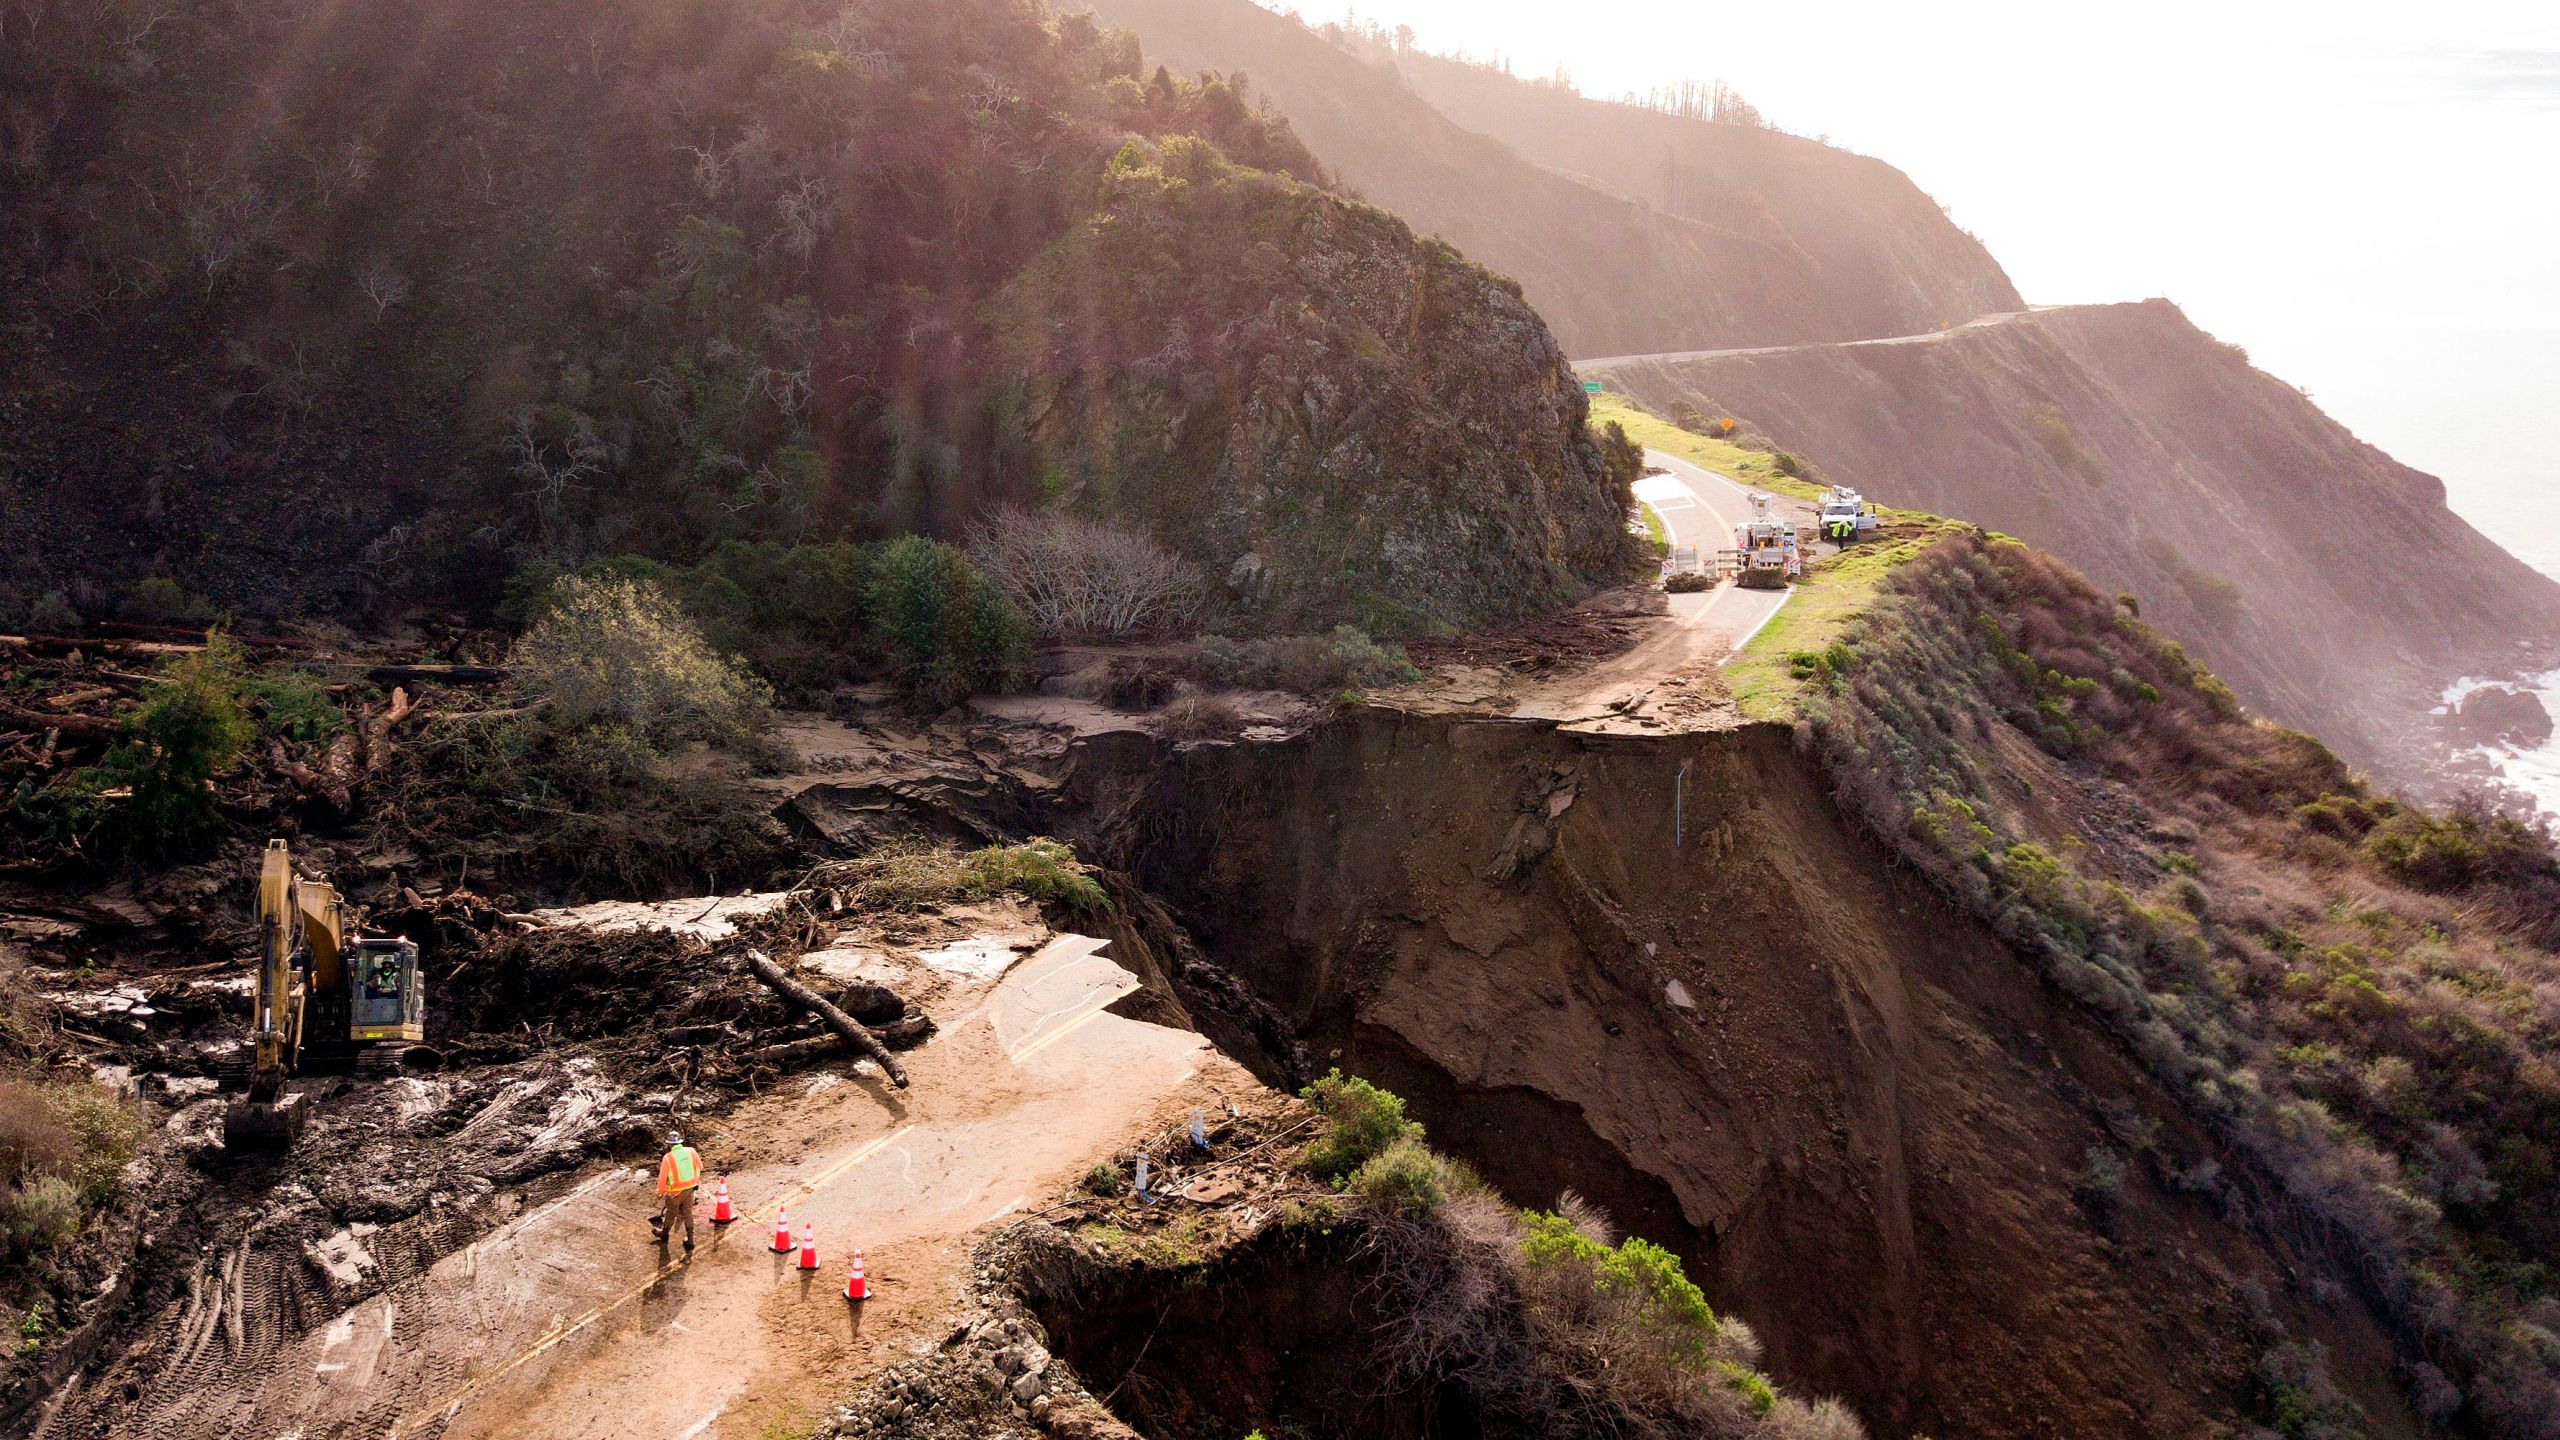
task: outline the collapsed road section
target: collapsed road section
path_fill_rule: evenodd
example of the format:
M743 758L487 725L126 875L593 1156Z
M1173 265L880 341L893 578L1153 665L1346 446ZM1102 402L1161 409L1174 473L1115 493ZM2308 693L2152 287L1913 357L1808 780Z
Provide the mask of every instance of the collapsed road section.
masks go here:
M651 1171L617 1158L523 1176L524 1157L630 1144L684 1097L624 1090L592 1057L561 1060L556 1078L522 1073L497 1084L405 1076L321 1101L308 1148L275 1162L268 1216L205 1246L129 1347L68 1384L34 1426L37 1436L235 1436L289 1423L304 1436L580 1436L768 1434L932 1326L962 1265L967 1235L1054 1192L1167 1106L1215 1104L1255 1083L1196 1036L1108 1012L1139 985L1089 938L1051 935L1026 905L904 918L896 940L872 928L849 931L807 957L800 972L821 987L892 986L921 1004L935 1038L908 1058L913 1085L895 1090L871 1063L791 1079L689 1127L692 1141L735 1198L738 1223L711 1228L689 1262L651 1241ZM310 1235L296 1220L311 1210L361 1216L345 1193L369 1186L430 1189L417 1215ZM783 1210L825 1256L814 1276L765 1243ZM842 1298L854 1249L864 1252L875 1301L857 1309ZM701 958L692 939L634 928L613 933ZM431 1235L472 1238L439 1256ZM176 1123L211 1128L213 1117L188 1110Z

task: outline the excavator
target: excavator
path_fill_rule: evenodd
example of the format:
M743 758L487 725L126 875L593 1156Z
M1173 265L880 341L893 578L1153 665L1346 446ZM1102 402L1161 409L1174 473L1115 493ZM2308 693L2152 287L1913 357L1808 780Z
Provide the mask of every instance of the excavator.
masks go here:
M288 1077L397 1059L425 1038L423 993L415 944L403 938L359 936L359 916L329 883L299 873L285 841L274 838L266 847L258 880L257 919L259 937L245 1096L227 1109L224 1125L225 1146L259 1149L289 1147L308 1123L308 1097L284 1089Z

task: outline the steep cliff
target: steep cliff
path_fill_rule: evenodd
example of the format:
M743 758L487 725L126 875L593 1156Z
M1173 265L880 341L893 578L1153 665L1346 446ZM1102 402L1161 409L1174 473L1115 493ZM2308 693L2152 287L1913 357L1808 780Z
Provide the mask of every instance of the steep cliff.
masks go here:
M1176 69L1242 70L1337 174L1364 196L1519 281L1573 354L1604 355L1904 334L2020 304L1998 264L1893 167L1791 136L1650 114L1408 52L1364 57L1248 0L1090 0L1102 19L1137 30L1149 59ZM1628 146L1624 174L1601 152ZM1677 194L1664 193L1663 174L1678 176Z
M1685 403L1708 415L1733 415L1884 502L1952 515L2025 538L2067 559L2107 589L2136 595L2146 616L2183 639L2253 707L2318 733L2350 758L2409 784L2434 779L2427 712L2448 680L2521 664L2560 645L2560 590L2448 510L2441 484L2359 441L2305 397L2194 327L2170 303L2155 302L2041 311L1907 343L1801 347L1760 353L1628 363L1591 372L1666 416Z
M1198 486L1249 481L1261 507L1338 491L1358 463L1369 511L1438 512L1440 527L1339 517L1265 576L1270 600L1316 621L1367 595L1413 619L1461 622L1570 594L1619 572L1597 530L1624 506L1624 467L1581 430L1582 397L1539 318L1481 270L1338 194L1289 128L1216 79L1150 82L1133 40L1019 0L851 8L818 0L360 3L336 7L40 0L0 30L0 417L1 613L109 612L146 575L229 611L358 614L369 604L484 603L513 570L632 550L683 562L724 541L960 531L993 503L1072 503L1110 519L1183 522L1216 507ZM1151 244L1090 244L1117 157L1134 143L1140 171L1167 145L1224 208L1165 206ZM1018 404L1076 375L1074 459ZM1223 573L1264 537L1233 527L1161 533ZM1078 334L1115 319L1042 299L1062 286L1136 301L1115 318L1155 328ZM1116 428L1111 488L1048 489ZM1307 434L1282 444L1268 366L1319 403L1291 411ZM1522 558L1468 589L1491 535ZM1254 229L1288 239L1287 265L1231 240ZM1396 299L1344 292L1347 273L1393 278ZM1185 408L1214 393L1241 397L1236 411Z
M2388 1417L2388 1342L2353 1306L2324 1314L2308 1281L2320 1259L2223 1217L2214 1199L2166 1180L2219 1149L2114 1043L1978 924L1856 832L1780 726L1629 741L1370 710L1290 746L1211 747L1172 760L1130 808L1091 765L1082 779L1127 828L1120 856L1191 925L1203 951L1287 1015L1318 1069L1335 1064L1407 1096L1437 1144L1467 1159L1516 1203L1547 1206L1571 1188L1630 1230L1681 1252L1716 1306L1759 1332L1773 1379L1796 1393L1843 1395L1878 1435L2053 1436L2202 1434L2250 1404L2260 1321L2320 1338ZM2078 1190L2089 1151L2114 1146L2111 1123L2156 1137L2102 1224Z

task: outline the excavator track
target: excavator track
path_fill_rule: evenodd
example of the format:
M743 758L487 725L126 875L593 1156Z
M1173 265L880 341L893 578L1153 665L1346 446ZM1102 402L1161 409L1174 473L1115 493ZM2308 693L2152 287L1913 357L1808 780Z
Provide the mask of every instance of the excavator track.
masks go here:
M407 1043L378 1042L359 1052L355 1061L354 1072L361 1077L379 1078L401 1074L407 1065L407 1057L413 1047Z

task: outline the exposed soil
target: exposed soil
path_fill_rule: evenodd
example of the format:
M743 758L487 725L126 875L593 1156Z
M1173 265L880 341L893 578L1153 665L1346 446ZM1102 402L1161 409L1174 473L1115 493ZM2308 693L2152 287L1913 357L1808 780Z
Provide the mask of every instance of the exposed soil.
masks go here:
M1063 1289L1015 1276L1017 1334L971 1320L970 1234L1062 1191L1097 1154L1176 1164L1183 1116L1271 1098L1187 1030L1281 1087L1336 1063L1405 1094L1434 1136L1519 1204L1548 1205L1567 1187L1689 1260L1716 1305L1760 1331L1773 1377L1796 1394L1847 1397L1879 1435L2219 1434L2249 1400L2261 1314L2327 1345L2384 1436L2414 1432L2390 1391L2391 1350L2323 1259L2262 1213L2244 1173L2026 965L1854 836L1782 731L1760 725L1630 736L1364 705L1251 739L1165 740L1061 717L811 722L798 790L833 796L849 845L934 820L953 836L1048 830L1109 865L1113 908L1073 922L1110 942L1110 1012L1048 1054L1090 1068L1007 1086L1004 1056L1034 1032L987 1029L980 932L1036 933L1028 911L858 917L751 896L587 910L569 927L453 893L381 911L436 956L443 1072L325 1082L316 1134L290 1166L203 1155L217 1105L191 1077L220 1057L235 975L161 972L230 923L211 877L161 876L148 891L17 904L16 939L108 1044L170 1108L110 1324L48 1435L209 1433L294 1409L310 1434L355 1433L464 1385L472 1402L446 1433L577 1434L686 1367L719 1436L827 1424L881 1434L1207 1435L1217 1414L1260 1413L1363 1440L1482 1433L1445 1397L1392 1397L1358 1373L1362 1294L1332 1253L1291 1240L1240 1244L1206 1277L1089 1276ZM853 1332L795 1328L809 1303L760 1266L655 1281L628 1245L639 1156L674 1113L762 1200L846 1160L858 1184L821 1221L867 1235L892 1298ZM937 1028L904 1095L752 1059L810 1029L726 958L752 938L797 955L851 1003L883 986ZM1109 1068L1151 1053L1156 1035L1226 1078L1133 1090ZM1025 1396L982 1372L1039 1330L1071 1363ZM895 1137L901 1115L1020 1160L992 1176ZM1080 1200L1050 1218L1150 1235L1188 1215ZM951 1220L919 1219L880 1164L946 1188ZM590 1306L599 1318L537 1363L478 1379ZM2093 1147L2124 1155L2131 1180L2102 1198L2081 1183ZM743 1372L686 1334L778 1338ZM341 1365L385 1387L364 1405L307 1379ZM922 1347L838 1418L825 1406ZM1064 997L1024 1013L1099 1016L1098 1003ZM2211 1158L2237 1180L2180 1184Z
M2049 1435L2215 1433L2249 1397L2251 1293L2263 1286L2285 1323L2328 1344L2386 1435L2412 1429L2389 1390L2389 1347L2361 1311L2316 1277L2326 1268L2229 1184L2196 1192L2171 1181L2217 1151L2119 1050L1991 936L1947 907L1845 827L1833 802L1775 727L1635 741L1370 709L1287 745L1191 750L1154 773L1080 773L1076 788L1114 820L1094 837L1187 921L1203 950L1291 1019L1318 1067L1336 1063L1407 1095L1434 1135L1520 1203L1546 1204L1568 1187L1693 1261L1714 1303L1751 1321L1768 1344L1771 1373L1800 1394L1842 1394L1883 1434ZM2079 1183L2092 1147L2126 1152L2135 1178L2097 1204Z

